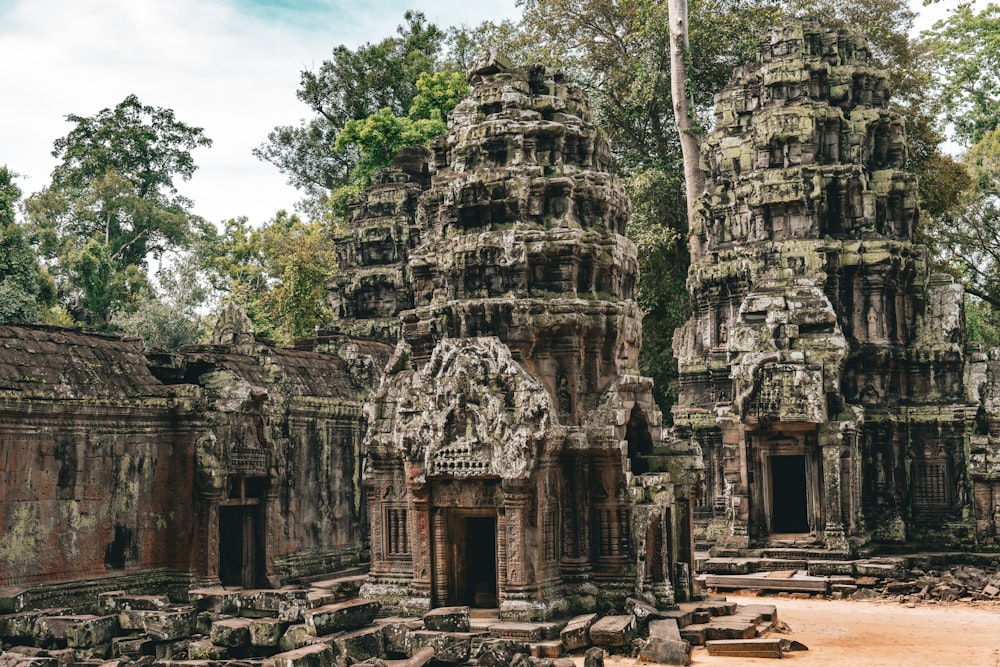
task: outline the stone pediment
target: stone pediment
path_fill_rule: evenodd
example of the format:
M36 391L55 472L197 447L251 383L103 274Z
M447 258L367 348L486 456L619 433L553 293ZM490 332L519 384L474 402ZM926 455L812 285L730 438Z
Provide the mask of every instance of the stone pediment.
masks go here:
M538 454L554 420L555 411L550 394L542 385L512 358L509 348L495 336L458 339L443 339L435 347L430 359L420 370L400 374L380 392L395 407L374 424L367 438L370 447L384 452L388 449L408 460L422 465L425 476L471 477L526 478L534 471Z

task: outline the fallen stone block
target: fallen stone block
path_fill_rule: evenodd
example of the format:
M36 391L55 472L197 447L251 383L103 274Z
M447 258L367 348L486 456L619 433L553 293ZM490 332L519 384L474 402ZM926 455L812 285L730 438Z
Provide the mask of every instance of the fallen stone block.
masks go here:
M0 654L0 667L59 667L59 663L55 658L47 657L27 656L11 652L8 652Z
M480 644L475 655L479 667L508 667L514 655L519 654L530 654L530 648L528 644L520 641L505 639L484 639Z
M195 625L197 613L192 607L173 611L123 611L119 616L119 622L126 614L139 614L142 621L141 629L151 636L162 641L167 641L184 638L190 635Z
M164 660L182 660L187 657L188 647L191 641L188 637L180 640L170 641L163 641L155 643L155 656L157 661Z
M382 627L386 651L390 653L409 655L415 655L411 648L410 635L412 631L423 629L423 624L421 619L380 619L379 622Z
M876 577L882 579L898 579L904 576L905 569L902 561L886 561L882 562L858 561L855 566L857 574L860 576Z
M239 593L221 588L203 588L201 589L193 589L188 591L188 601L200 611L209 611L226 614L234 614L238 612Z
M753 639L721 640L711 640L706 642L705 646L710 655L717 656L758 658L783 658L782 638L755 638Z
M387 667L422 667L434 658L434 649L431 647L424 647L408 659L400 660L392 660L386 661Z
M98 594L98 607L103 614L114 614L126 609L153 611L168 609L172 604L166 595L129 595L122 591L112 591Z
M712 640L743 639L749 639L757 636L756 624L751 622L731 621L727 619L726 621L709 623L706 629L705 638L706 642Z
M777 621L778 619L776 606L767 604L751 604L747 605L739 606L737 610L737 614L742 615L754 615L765 621Z
M687 609L676 609L672 610L666 610L660 611L660 618L663 620L674 620L676 623L678 628L682 628L694 622L693 616L694 614L693 610Z
M250 646L250 628L252 620L244 618L230 618L214 622L211 627L210 638L213 643L228 648L241 648Z
M639 651L639 660L643 662L651 662L669 665L689 665L691 658L691 643L681 639L671 639L659 637L651 637Z
M563 643L559 640L550 640L546 641L533 643L529 645L530 655L534 658L551 659L560 658L563 653Z
M303 613L312 607L309 597L309 589L264 589L262 590L245 590L239 592L237 603L240 616L270 616L275 617L284 622L299 622L303 620Z
M598 618L598 614L583 614L575 617L571 619L560 633L560 639L565 650L572 651L584 648L590 646L589 629Z
M312 634L319 636L328 634L338 631L345 631L359 629L372 623L380 607L379 602L362 599L358 599L321 607L304 612L303 617L306 626Z
M990 597L997 597L1000 593L1000 587L990 584L985 586L981 592L981 596Z
M444 607L433 609L423 616L424 625L428 630L446 632L470 632L470 608L466 606L455 606L453 607Z
M271 658L275 667L333 667L335 662L335 650L330 646L323 643L317 643L282 653L277 654Z
M503 639L508 639L525 642L540 641L544 639L544 629L540 624L525 622L500 622L490 625L488 629L491 633Z
M635 636L636 628L635 616L630 615L614 615L603 617L592 624L589 633L591 641L596 646L615 648L620 648L628 645Z
M605 651L598 647L592 647L586 651L584 655L584 667L604 667L604 663Z
M221 660L227 658L227 648L216 645L209 639L203 639L201 640L191 641L188 645L188 660Z
M0 614L11 614L23 611L28 601L28 593L24 589L16 587L4 587L0 589Z
M649 637L674 640L679 640L681 637L676 621L672 619L663 619L652 621L649 626Z
M547 660L544 662L549 663L549 667L576 667L576 661L571 658L555 658L557 659Z
M286 624L277 619L271 618L260 618L258 619L252 619L250 625L250 645L258 647L272 647L277 646L279 641L283 634L283 630Z
M72 648L91 648L109 644L119 631L118 619L117 615L108 615L104 616L84 616L78 621L67 626L65 633L67 645Z
M435 650L434 661L455 664L466 662L469 658L471 653L471 635L464 633L444 633L425 630L419 630L411 633L411 646L416 651L428 646Z
M206 660L184 660L164 658L162 659L158 659L151 663L151 667L218 667L217 662Z
M154 654L155 650L153 640L145 636L139 637L119 637L112 639L111 645L112 649L111 653L113 657L118 657L125 658L131 661L137 660L143 656L150 656Z
M679 630L682 639L689 642L693 646L700 646L705 644L708 623L693 623Z
M338 656L344 656L359 661L374 657L382 658L386 656L383 631L382 627L374 626L338 635L327 641L334 647Z
M309 639L315 639L314 635L310 634L308 630L304 624L294 624L287 627L279 640L278 645L279 649L284 652L290 651L310 643Z

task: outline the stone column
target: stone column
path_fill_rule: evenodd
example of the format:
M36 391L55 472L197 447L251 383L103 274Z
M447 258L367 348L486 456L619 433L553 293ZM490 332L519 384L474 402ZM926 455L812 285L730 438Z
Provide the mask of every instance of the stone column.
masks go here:
M824 541L827 548L833 550L846 550L848 547L845 534L842 514L841 463L841 452L845 422L828 422L820 425L818 436L822 463L822 500L825 519L824 532Z
M527 524L526 514L530 498L528 492L521 484L506 486L503 491L504 498L506 533L506 580L507 598L517 597L525 598L532 583L526 570L531 566L530 557L525 547L525 532Z
M432 547L435 536L432 531L430 507L430 489L419 473L417 464L411 464L407 477L408 501L408 511L412 517L411 524L410 542L413 565L413 576L410 588L411 595L415 598L412 602L414 607L421 606L421 601L429 609L432 590L433 560Z
M726 420L720 422L722 434L723 469L727 507L726 521L729 529L729 535L719 541L729 546L745 549L749 544L749 520L750 510L748 493L746 436L743 427L734 421Z

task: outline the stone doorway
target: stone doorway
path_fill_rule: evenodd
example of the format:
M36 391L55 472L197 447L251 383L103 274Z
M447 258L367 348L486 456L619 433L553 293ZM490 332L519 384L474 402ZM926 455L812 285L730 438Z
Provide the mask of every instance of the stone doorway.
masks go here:
M255 588L261 585L264 579L264 562L263 497L266 478L238 478L231 480L229 496L220 503L218 533L219 579L224 586L239 586L245 588Z
M806 473L806 457L802 455L780 455L770 457L771 520L771 533L783 534L790 533L809 533Z
M452 512L449 523L449 535L451 558L447 605L465 605L478 608L496 608L498 604L497 531L497 514L484 514L480 512L464 512L460 510Z

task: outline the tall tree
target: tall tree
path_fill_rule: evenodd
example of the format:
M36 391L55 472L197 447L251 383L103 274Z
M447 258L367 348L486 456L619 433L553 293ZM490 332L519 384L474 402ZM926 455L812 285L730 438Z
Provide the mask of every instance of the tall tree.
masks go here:
M330 321L332 314L327 299L326 284L336 267L336 254L332 239L333 231L325 221L307 222L295 215L280 210L274 218L258 228L251 227L245 217L227 220L221 233L212 226L204 226L197 245L198 265L205 271L213 288L223 295L223 300L231 300L240 306L250 318L257 334L285 345L313 334L316 327Z
M151 290L146 274L149 259L185 245L193 218L190 201L177 193L175 179L188 180L196 169L191 150L212 144L200 128L189 126L177 120L172 110L144 105L132 94L112 109L106 108L90 118L71 114L66 119L76 125L65 137L55 140L53 155L62 161L53 171L51 184L27 200L26 207L42 255L52 262L60 297L77 322L107 328L112 310L130 310L141 296Z
M678 131L684 169L688 222L694 218L698 198L703 194L705 178L699 164L700 148L699 138L696 134L695 108L688 77L689 45L688 22L688 5L686 0L669 0L671 92L674 115Z
M335 48L331 58L323 62L317 71L302 71L297 97L313 111L313 117L295 126L281 126L274 129L263 144L253 152L256 156L277 166L288 178L290 183L313 197L325 197L335 188L347 184L358 159L357 151L336 149L337 138L351 120L361 121L387 108L396 116L406 115L418 93L417 82L422 72L432 73L441 68L441 57L447 35L420 12L409 11L404 14L405 25L398 27L396 35L375 43L367 43L354 51L342 45Z
M944 19L936 23L924 36L933 49L936 57L934 63L941 86L941 97L945 110L947 121L953 125L956 139L967 147L979 141L991 130L1000 124L1000 5L991 3L977 12L973 2L962 2Z
M54 294L51 280L37 261L24 228L16 219L15 207L22 193L14 181L15 175L5 166L0 166L0 323L21 322L35 322L42 318L45 308L52 304Z

